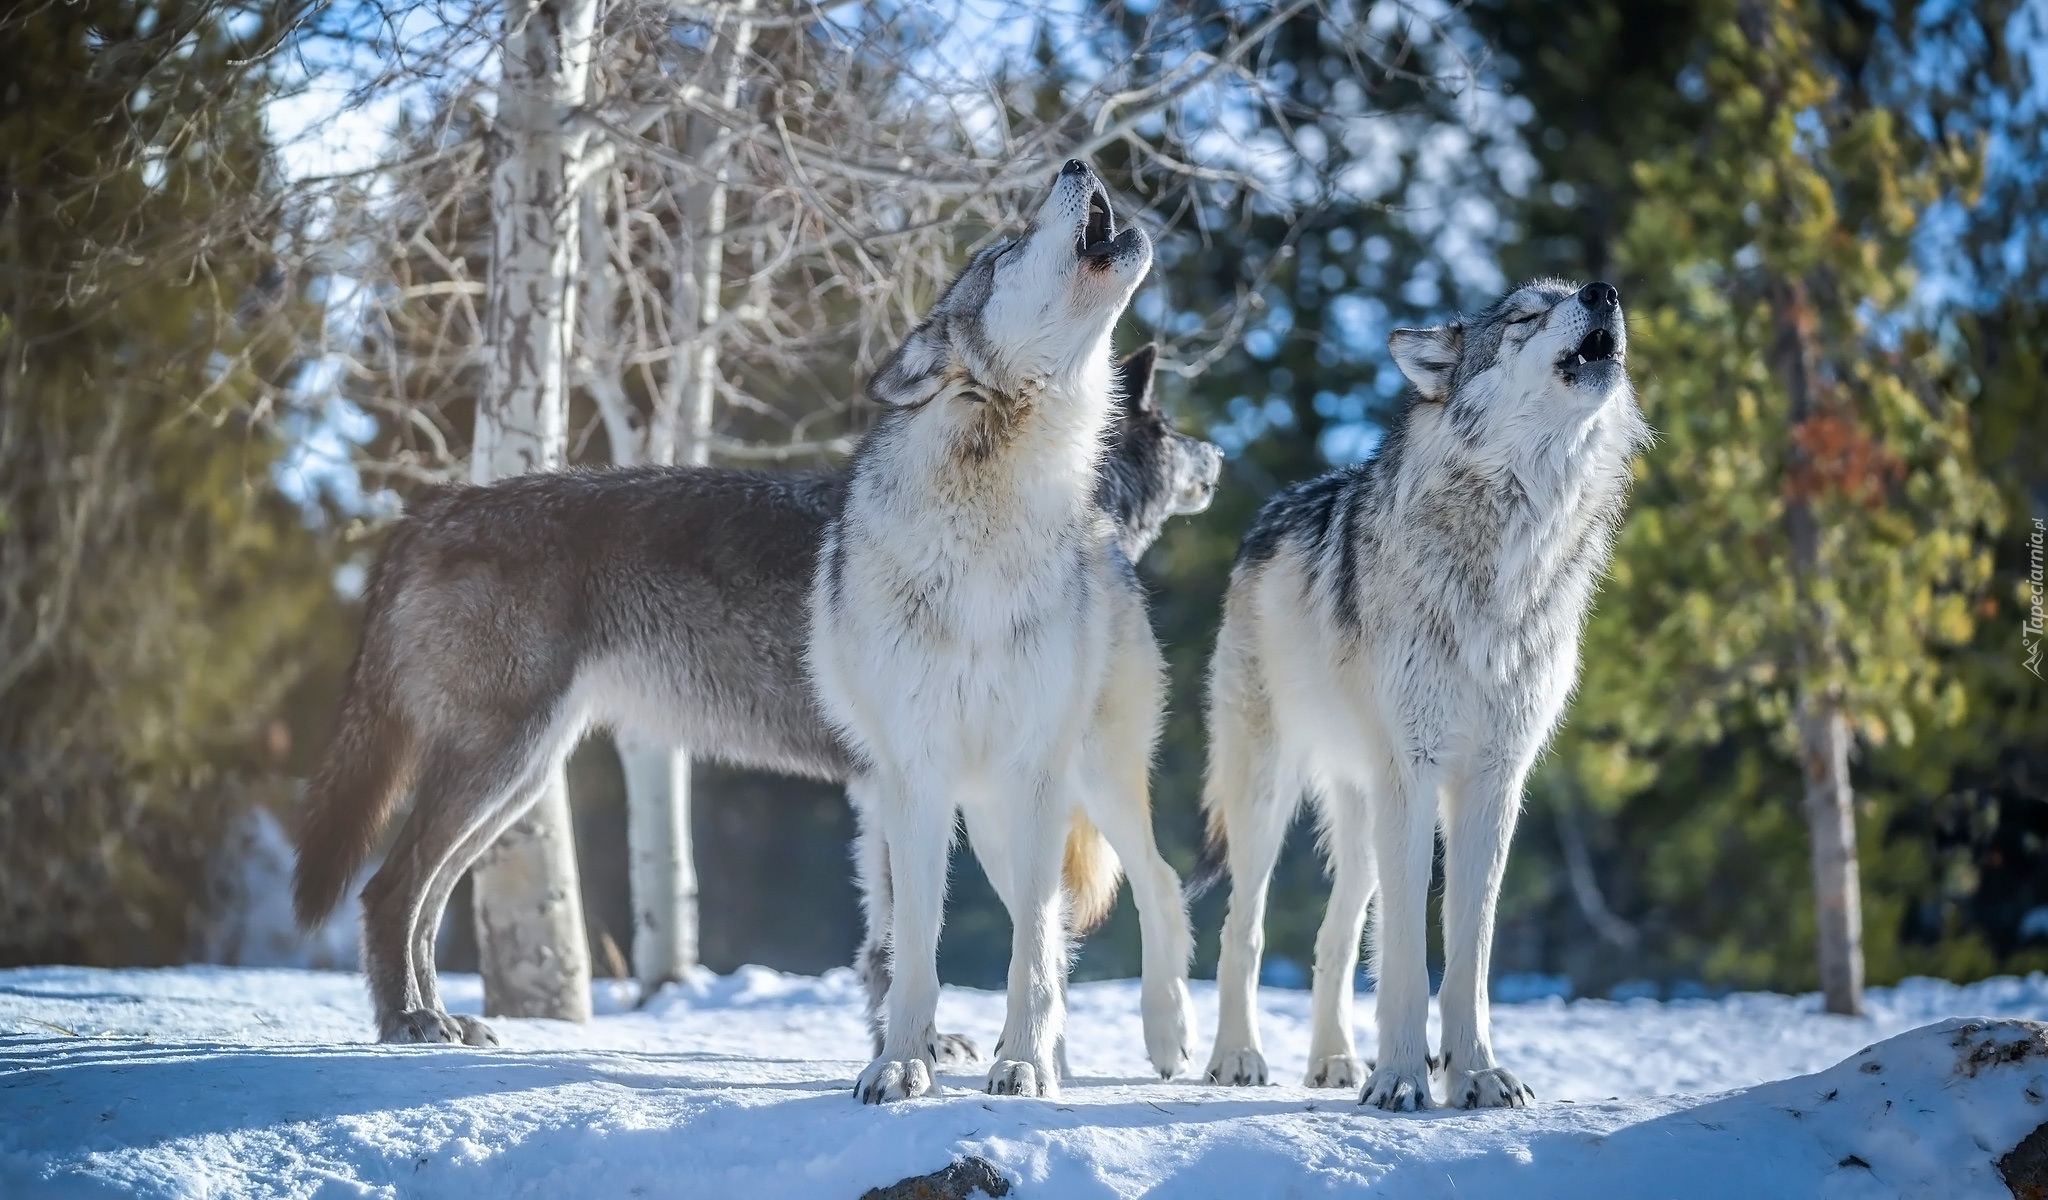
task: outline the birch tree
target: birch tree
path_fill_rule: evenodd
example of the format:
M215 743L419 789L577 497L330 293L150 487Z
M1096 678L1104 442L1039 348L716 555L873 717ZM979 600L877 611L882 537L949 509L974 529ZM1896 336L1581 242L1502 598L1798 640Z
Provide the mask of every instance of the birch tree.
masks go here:
M581 205L570 184L585 138L570 127L571 111L586 99L597 0L521 0L507 9L492 140L495 160L491 192L492 252L485 334L487 383L477 406L470 479L478 483L562 465L566 454L568 363L574 336ZM563 764L553 764L536 803L491 847L474 871L475 910L486 1014L589 1020L591 971Z
M696 963L700 941L690 799L691 768L689 749L628 737L620 737L619 749L628 802L630 878L634 919L632 968L646 997L665 983L678 980ZM706 179L695 184L685 214L698 232L681 295L685 303L695 298L695 330L714 330L720 317L733 129L701 119L692 122L688 158ZM719 347L717 339L699 336L683 349L685 370L676 370L664 401L657 404L646 438L646 460L665 464L708 465L715 408ZM734 112L753 40L754 0L741 0L711 25L711 60L715 63L718 111ZM610 380L593 380L593 392L614 401L622 398Z

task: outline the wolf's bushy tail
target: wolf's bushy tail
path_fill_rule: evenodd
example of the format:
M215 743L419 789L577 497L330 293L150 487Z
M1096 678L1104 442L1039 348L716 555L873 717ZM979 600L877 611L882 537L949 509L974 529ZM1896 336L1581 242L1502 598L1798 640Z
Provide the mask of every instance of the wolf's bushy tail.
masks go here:
M1121 874L1121 863L1108 841L1086 816L1076 809L1073 813L1064 851L1061 878L1072 902L1070 934L1077 937L1086 935L1100 925L1114 906Z
M1195 868L1183 885L1182 893L1184 902L1191 903L1209 892L1228 875L1225 840L1227 836L1219 821L1212 818L1209 830L1201 846Z
M295 913L301 928L313 928L335 908L348 884L367 859L416 766L418 751L415 732L395 706L388 650L376 636L384 615L382 591L373 580L366 609L363 639L349 670L334 734L309 784L304 823L300 834L293 895Z

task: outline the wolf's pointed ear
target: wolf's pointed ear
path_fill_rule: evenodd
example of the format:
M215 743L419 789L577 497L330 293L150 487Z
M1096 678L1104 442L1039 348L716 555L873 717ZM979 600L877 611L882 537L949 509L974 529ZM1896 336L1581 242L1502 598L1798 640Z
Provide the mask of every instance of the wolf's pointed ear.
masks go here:
M935 323L929 320L916 328L871 377L866 390L870 401L885 407L905 407L920 404L932 394L934 381L943 373L948 357L942 332L934 327Z
M1425 329L1399 328L1389 334L1388 347L1394 362L1424 400L1439 402L1447 397L1455 370L1462 353L1463 328L1461 324L1454 323Z
M1134 413L1149 411L1156 407L1152 384L1158 350L1157 343L1148 343L1117 362L1115 369L1115 384L1123 411Z

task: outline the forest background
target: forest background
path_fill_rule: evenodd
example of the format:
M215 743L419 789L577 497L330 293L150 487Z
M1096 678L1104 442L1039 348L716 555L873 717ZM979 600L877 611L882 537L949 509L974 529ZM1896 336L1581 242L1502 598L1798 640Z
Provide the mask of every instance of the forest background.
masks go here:
M989 93L1043 139L911 253L957 260L1097 127L1070 102L1112 68L1153 83L1223 45L1246 90L1112 129L1093 158L1160 240L1159 260L1118 341L1163 343L1165 408L1230 454L1213 509L1175 522L1141 566L1174 677L1153 802L1166 855L1185 872L1198 856L1202 675L1238 535L1277 488L1368 455L1402 396L1385 333L1483 305L1514 281L1545 274L1614 282L1630 315L1632 372L1659 442L1645 455L1564 730L1532 782L1501 906L1495 970L1523 993L1669 995L1818 986L1806 762L1817 712L1844 729L1870 981L1927 973L1958 980L2048 967L2048 691L2040 681L2041 523L2048 518L2048 206L2048 6L2033 4L1477 2L1467 6L1150 4L1007 11ZM409 489L452 476L480 381L455 302L482 290L490 114L466 68L492 36L489 5L466 11L429 55L385 9L197 0L82 0L19 6L0 27L0 962L186 962L214 946L252 811L294 828L297 789L324 740L358 623L361 573ZM693 814L705 964L816 971L848 961L859 932L846 848L852 825L836 789L697 765ZM853 398L872 335L837 299L817 301L824 359L791 357L796 327L728 352L717 377L710 458L796 470L836 461L867 416ZM632 960L624 777L601 739L570 763L585 916L601 974ZM997 20L966 7L883 7L872 21L908 52L839 82L899 96L956 95L928 57ZM1268 982L1302 985L1325 893L1311 827L1291 834L1268 917ZM952 982L999 985L1008 923L965 850L956 857L940 970ZM571 401L571 462L613 462L625 429L592 380L634 378L629 346L588 372ZM1079 950L1079 978L1134 974L1138 931L1128 902ZM787 82L817 28L772 5L753 54ZM711 262L729 310L743 314L767 271L758 249ZM348 171L302 147L321 125L394 148ZM1222 896L1197 904L1197 975L1212 972ZM476 956L460 897L441 954L458 968ZM1360 36L1398 27L1407 58L1359 60ZM794 93L759 84L734 93L770 115ZM364 232L425 197L406 238ZM904 245L862 228L846 244Z

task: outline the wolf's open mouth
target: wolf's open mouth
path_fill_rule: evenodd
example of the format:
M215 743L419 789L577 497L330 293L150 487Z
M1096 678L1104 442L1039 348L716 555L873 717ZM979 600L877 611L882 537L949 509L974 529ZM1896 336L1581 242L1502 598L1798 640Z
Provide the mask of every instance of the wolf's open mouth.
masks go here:
M1090 196L1088 217L1077 239L1077 253L1089 257L1104 257L1111 251L1116 227L1107 192L1099 188Z
M1616 352L1616 339L1607 329L1594 329L1586 334L1574 353L1567 358L1567 365L1582 366L1589 362L1612 359Z

